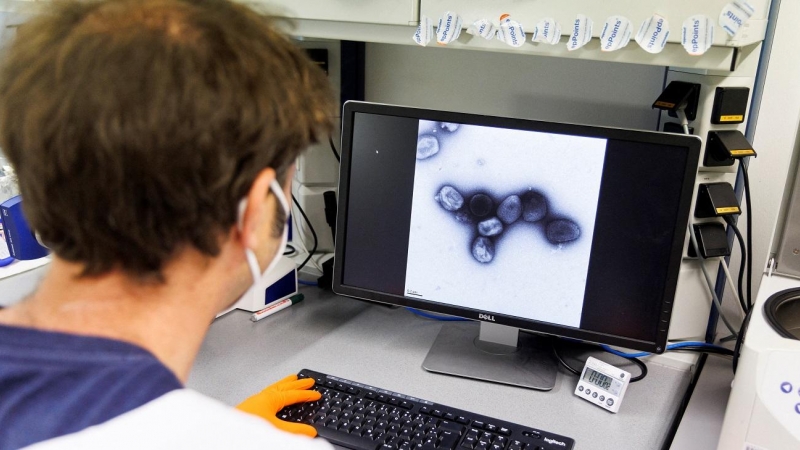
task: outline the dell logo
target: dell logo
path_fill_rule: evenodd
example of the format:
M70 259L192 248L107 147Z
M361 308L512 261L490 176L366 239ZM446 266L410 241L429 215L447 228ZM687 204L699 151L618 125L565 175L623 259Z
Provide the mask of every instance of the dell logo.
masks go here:
M494 316L486 314L479 313L478 317L479 319L488 321L495 322L495 320Z

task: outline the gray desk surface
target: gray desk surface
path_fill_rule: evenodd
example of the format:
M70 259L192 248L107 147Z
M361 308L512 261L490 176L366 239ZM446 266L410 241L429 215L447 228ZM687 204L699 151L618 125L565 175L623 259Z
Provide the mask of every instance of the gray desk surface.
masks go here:
M661 447L690 379L690 373L650 363L648 375L643 381L629 385L620 413L612 414L574 396L577 378L561 370L554 389L548 393L430 373L420 367L441 326L441 322L419 317L403 309L392 309L369 304L323 292L315 288L304 288L305 301L256 323L249 321L249 313L234 311L213 322L187 385L200 392L232 405L285 376L306 368L462 409L553 432L575 438L577 449L657 449ZM602 359L636 373L638 369L606 354Z

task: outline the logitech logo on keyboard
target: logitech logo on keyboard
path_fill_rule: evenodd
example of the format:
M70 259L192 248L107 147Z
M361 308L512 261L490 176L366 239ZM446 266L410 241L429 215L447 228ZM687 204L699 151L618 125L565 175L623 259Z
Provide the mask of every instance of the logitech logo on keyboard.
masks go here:
M478 315L479 319L488 321L495 322L495 319L493 315L483 314L484 313L479 313Z
M545 437L544 440L546 443L551 444L557 445L559 446L566 447L566 443L561 441L556 440L551 438Z

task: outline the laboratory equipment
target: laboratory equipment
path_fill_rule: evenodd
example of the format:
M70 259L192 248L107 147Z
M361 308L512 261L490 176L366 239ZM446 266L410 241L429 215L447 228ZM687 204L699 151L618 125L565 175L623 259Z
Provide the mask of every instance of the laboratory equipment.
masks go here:
M586 362L574 392L575 395L607 410L614 413L618 412L631 378L630 373L590 356Z
M310 424L317 430L319 436L337 445L353 449L376 450L380 448L410 449L415 448L452 450L456 448L473 449L544 450L572 450L576 441L568 437L439 404L425 400L325 374L305 369L298 374L298 378L315 378L314 390L321 392L322 397L319 401L288 406L278 413L278 419Z
M263 309L266 305L289 296L297 292L298 288L296 268L296 263L291 259L287 257L281 256L272 269L266 274L258 279L258 282L249 288L233 305L217 314L217 318L235 309L238 309L250 312L255 312Z
M518 329L661 353L665 348L701 144L696 137L463 114L348 101L345 106L333 290L344 295L479 320L445 325L423 364L426 370L539 389L552 389L557 371L546 342Z
M50 251L40 243L28 224L23 212L21 196L15 196L0 204L0 220L2 220L4 236L11 257L17 260L29 260L38 259L47 256Z
M800 339L800 280L778 275L769 276L765 275L761 282L756 303L752 310L738 364L720 435L718 450L738 448L781 450L797 449L800 445Z

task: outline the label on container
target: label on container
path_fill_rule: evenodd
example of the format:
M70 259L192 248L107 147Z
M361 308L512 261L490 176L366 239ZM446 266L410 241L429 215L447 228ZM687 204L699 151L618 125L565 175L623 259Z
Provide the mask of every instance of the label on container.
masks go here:
M432 23L431 19L426 16L421 16L420 23L415 32L412 38L417 44L423 46L427 46L431 39L433 35L433 30Z
M532 42L539 42L554 45L558 44L561 38L561 28L557 21L551 18L544 18L535 27L532 37Z
M755 13L754 7L744 0L735 0L725 6L720 14L719 20L719 24L731 37L735 36L740 29Z
M471 25L468 28L466 32L469 34L482 37L487 40L490 40L494 38L496 34L496 30L492 22L486 19L481 19L476 21Z
M0 222L0 260L6 259L10 257L10 252L5 239L3 228L3 224Z
M645 20L642 24L635 38L640 47L649 53L656 54L662 52L666 45L669 34L669 24L667 19L655 13L651 18Z
M709 17L702 15L695 15L684 21L682 29L682 44L685 49L690 55L697 56L705 54L712 45L714 40L714 23Z
M462 29L462 20L459 15L448 10L438 21L436 36L438 45L446 45L458 38Z
M601 50L607 52L612 52L618 50L627 46L631 38L633 27L631 21L625 17L621 16L610 16L605 23L600 38L601 46Z
M502 15L497 34L497 38L503 42L513 47L521 47L524 43L526 39L526 35L521 24L518 22L511 19L506 15Z
M584 46L592 39L593 27L593 23L592 19L582 14L579 14L573 23L573 27L567 43L567 47L569 51L574 51Z

